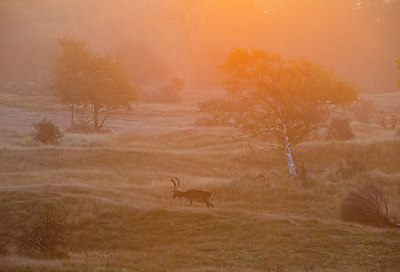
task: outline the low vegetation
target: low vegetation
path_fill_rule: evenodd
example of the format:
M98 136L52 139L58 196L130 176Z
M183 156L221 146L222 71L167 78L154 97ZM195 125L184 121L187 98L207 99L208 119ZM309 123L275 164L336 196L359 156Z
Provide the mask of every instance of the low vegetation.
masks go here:
M388 204L388 198L383 190L372 184L366 184L357 192L350 192L345 198L341 206L341 219L344 221L351 222L378 227L400 227L400 226L390 218Z
M374 102L370 99L360 99L357 103L353 104L350 108L350 110L355 120L359 121L360 122L369 122L375 117L376 109Z
M351 129L350 124L351 120L346 118L333 118L330 122L327 129L326 134L326 139L331 140L329 139L338 140L349 140L354 138L355 136Z
M183 88L185 84L185 80L179 77L173 77L163 86L151 91L149 90L142 91L140 95L140 101L144 103L172 104L181 103L181 95Z
M248 111L245 109L248 107L252 107L253 105L247 101L240 101L240 102L219 98L204 101L198 104L198 108L200 114L195 123L200 126L227 126L236 127L243 123L247 117Z
M400 118L393 112L389 111L384 111L382 110L378 112L376 116L376 121L384 130L389 129L396 130Z
M275 271L280 267L282 271L302 271L312 268L316 271L365 271L386 266L386 271L398 271L400 264L397 249L400 243L398 230L394 228L378 228L342 222L340 206L348 194L370 183L379 185L386 193L391 218L400 212L398 173L400 142L394 138L384 140L315 142L299 145L293 153L298 162L299 180L287 175L285 159L276 150L246 150L242 141L231 137L232 129L217 127L208 129L187 127L131 132L117 132L99 135L66 134L66 139L57 147L48 149L41 147L4 146L0 160L2 183L0 203L0 233L13 233L20 214L44 202L64 207L69 217L69 251L66 257L36 260L31 257L18 257L16 247L10 242L4 246L6 253L0 257L0 270L13 271L169 271L173 270L188 271ZM172 199L172 185L169 179L175 176L180 178L182 191L195 189L213 193L214 209L208 209L197 203L187 207L187 199ZM165 106L165 113L173 120L188 110L177 106L173 108ZM337 174L341 167L348 172L342 176ZM82 145L83 139L97 143Z
M60 141L63 136L63 134L59 128L51 121L44 118L39 122L33 124L35 130L33 134L34 141L35 140L45 144L59 144Z
M40 206L29 208L22 213L17 220L14 228L11 233L7 233L6 237L10 239L6 242L13 242L16 253L34 258L58 258L65 257L68 252L68 248L70 241L68 218L66 212L58 204L58 206L54 203L42 203Z

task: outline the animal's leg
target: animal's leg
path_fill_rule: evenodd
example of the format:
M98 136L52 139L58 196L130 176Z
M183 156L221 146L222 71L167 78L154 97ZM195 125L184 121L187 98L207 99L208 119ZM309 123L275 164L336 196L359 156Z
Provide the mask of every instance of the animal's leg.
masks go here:
M213 197L213 196L211 193L210 200L208 201L210 206L213 208L214 208L214 206L211 202L211 201Z

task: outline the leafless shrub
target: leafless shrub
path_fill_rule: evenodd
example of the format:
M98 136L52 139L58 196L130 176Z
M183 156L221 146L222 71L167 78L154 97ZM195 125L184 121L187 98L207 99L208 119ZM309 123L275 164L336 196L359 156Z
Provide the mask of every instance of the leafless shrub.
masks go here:
M60 140L63 136L63 134L57 126L52 122L50 121L45 118L40 121L40 122L32 124L34 125L35 131L33 135L34 139L43 143L48 144L58 144Z
M20 254L38 258L55 258L65 256L68 252L68 245L70 237L68 218L66 212L61 208L51 204L42 204L40 207L34 208L28 213L21 215L18 225L16 227L16 233L7 235L15 241L16 251Z
M380 189L374 185L370 184L364 186L357 192L350 192L344 199L341 205L340 209L341 219L342 221L358 223L364 225L368 225L378 227L393 226L397 225L389 220L388 207L388 201L386 196L384 192Z
M399 118L395 113L386 111L379 111L376 116L376 120L379 125L386 130L387 129L397 130L396 129L397 125L399 121Z
M379 111L376 116L376 121L380 126L386 130L388 127L389 121L389 117L387 112L383 111Z

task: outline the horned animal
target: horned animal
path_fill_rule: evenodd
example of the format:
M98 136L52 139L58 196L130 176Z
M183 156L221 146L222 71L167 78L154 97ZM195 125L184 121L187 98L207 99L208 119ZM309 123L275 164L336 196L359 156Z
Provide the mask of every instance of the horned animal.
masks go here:
M183 192L178 190L178 189L180 185L180 180L176 177L173 178L169 180L174 184L173 198L180 197L181 197L185 198L189 200L191 205L193 205L193 202L199 202L204 203L209 207L214 207L214 205L210 202L212 199L212 194L209 192L202 191L198 190L190 190Z

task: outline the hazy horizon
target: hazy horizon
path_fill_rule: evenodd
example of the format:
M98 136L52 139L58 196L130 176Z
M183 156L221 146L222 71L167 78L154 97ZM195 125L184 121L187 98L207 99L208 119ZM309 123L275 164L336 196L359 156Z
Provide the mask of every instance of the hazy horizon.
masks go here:
M145 85L153 81L161 81L174 76L181 76L191 85L203 87L215 86L220 81L216 66L220 63L228 51L235 47L262 49L280 54L285 57L306 57L331 69L339 76L356 83L363 92L388 92L396 90L397 71L395 60L399 58L400 38L398 27L400 23L400 1L376 1L380 5L370 6L368 1L360 1L358 6L352 0L328 1L316 1L256 0L185 1L179 0L139 0L135 1L121 0L112 1L98 0L62 0L56 1L0 0L0 77L4 81L48 81L47 72L53 63L57 49L57 38L63 36L86 40L91 49L119 56L126 63L132 80Z

